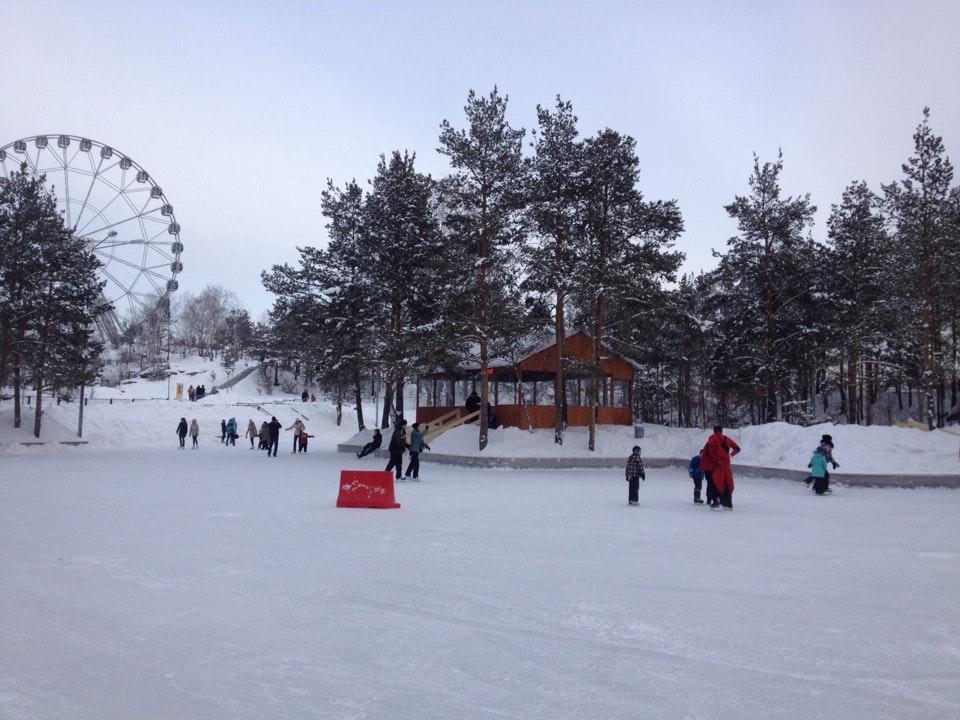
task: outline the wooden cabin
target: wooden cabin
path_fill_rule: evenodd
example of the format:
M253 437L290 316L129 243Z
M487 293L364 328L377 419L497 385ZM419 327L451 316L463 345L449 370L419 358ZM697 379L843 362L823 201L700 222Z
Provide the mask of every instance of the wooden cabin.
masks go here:
M555 424L555 385L557 370L556 343L551 340L540 344L531 342L529 352L512 361L501 358L491 359L488 369L490 404L500 427L527 427L523 412L526 405L530 425L535 428L553 428ZM430 423L463 407L472 391L480 392L479 366L464 366L448 372L437 371L420 375L417 380L417 403L416 418L419 423ZM639 365L603 346L600 353L602 378L598 395L598 423L609 425L631 425L633 413L634 375ZM564 343L567 426L587 426L589 422L589 367L592 361L592 341L583 331L569 334Z

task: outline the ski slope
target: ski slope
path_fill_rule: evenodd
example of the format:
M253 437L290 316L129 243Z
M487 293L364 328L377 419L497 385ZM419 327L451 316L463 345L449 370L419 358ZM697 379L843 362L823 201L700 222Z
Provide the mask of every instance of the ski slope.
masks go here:
M955 593L960 581L960 492L945 490L880 490L837 487L833 496L817 498L798 483L738 478L733 513L706 510L691 503L691 482L676 470L649 471L638 509L625 506L626 485L617 471L493 471L424 465L423 482L397 484L397 511L336 510L337 474L346 456L313 452L270 459L260 452L212 445L198 450L86 450L0 456L0 718L126 720L130 717L212 719L652 718L903 720L960 717L960 622Z

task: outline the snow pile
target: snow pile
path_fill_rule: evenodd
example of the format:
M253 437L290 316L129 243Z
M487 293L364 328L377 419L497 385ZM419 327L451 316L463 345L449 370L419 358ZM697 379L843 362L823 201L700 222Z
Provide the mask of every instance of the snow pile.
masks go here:
M734 464L790 469L804 469L822 434L831 434L835 444L835 456L841 467L839 472L914 474L960 473L960 437L945 431L924 432L912 429L876 426L868 427L827 424L803 427L780 422L725 431L743 450L734 460ZM632 427L606 425L598 431L595 453L587 452L587 428L569 428L565 434L563 446L553 443L553 430L524 431L518 428L508 428L490 431L488 448L481 453L477 446L477 429L475 424L452 429L434 440L430 446L436 452L469 456L488 455L500 457L628 457L634 444L639 444L645 457L689 459L702 448L709 434L707 430L645 425L645 438L635 441Z

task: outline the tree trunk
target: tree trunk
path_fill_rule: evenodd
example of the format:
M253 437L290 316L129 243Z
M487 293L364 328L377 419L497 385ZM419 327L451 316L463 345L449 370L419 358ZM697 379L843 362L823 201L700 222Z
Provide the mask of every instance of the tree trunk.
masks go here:
M856 349L851 345L848 349L847 384L847 413L848 423L853 424L859 424L859 419L857 396L857 377L858 361Z
M342 422L342 393L338 390L336 398L336 426L340 426Z
M398 417L402 418L404 414L404 377L398 377L395 382L394 403L395 410Z
M79 396L79 409L78 428L77 437L82 439L83 423L83 417L85 397L85 383L81 380Z
M14 382L14 428L21 428L21 405L22 379L20 359L16 358L14 362L13 376Z
M358 431L363 431L365 427L363 415L361 379L360 375L359 368L355 368L354 377L354 396L356 408L356 413L358 425Z
M381 429L389 429L390 425L390 416L393 400L393 386L392 382L387 382L385 385L384 403L381 422Z
M40 435L42 418L42 393L44 382L42 370L38 369L35 372L36 394L36 400L34 424L33 434L35 438L39 439Z
M602 326L602 315L601 302L599 298L595 298L593 315L591 369L589 389L589 417L588 450L592 452L595 451L596 443L597 408L597 377L600 371L599 357Z
M564 304L564 294L563 287L558 287L556 294L555 325L556 359L555 392L554 404L555 410L555 444L563 444L563 434L566 423L565 380L563 364L563 356L565 337Z

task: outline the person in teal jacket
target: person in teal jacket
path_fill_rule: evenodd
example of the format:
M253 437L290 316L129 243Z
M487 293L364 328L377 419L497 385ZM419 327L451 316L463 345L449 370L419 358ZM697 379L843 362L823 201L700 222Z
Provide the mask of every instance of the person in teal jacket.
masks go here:
M809 466L814 482L814 490L816 494L821 495L827 492L829 484L828 475L828 459L826 455L819 446L814 452L810 461Z
M410 444L410 460L404 476L410 478L412 473L412 480L418 480L419 470L419 455L424 449L431 450L425 441L424 438L430 427L426 425L422 431L418 423L413 423Z

